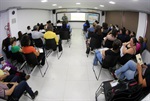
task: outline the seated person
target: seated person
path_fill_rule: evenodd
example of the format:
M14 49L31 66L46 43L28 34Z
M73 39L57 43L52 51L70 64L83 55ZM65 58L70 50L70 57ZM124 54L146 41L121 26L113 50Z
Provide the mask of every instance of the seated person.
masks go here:
M38 49L37 51L33 46L30 46L30 41L31 43L30 38L30 37L26 35L24 37L23 35L21 42L22 48L22 52L25 54L34 53L37 57L38 61L42 60L41 65L44 66L45 64L45 53L40 53Z
M136 44L136 53L141 53L142 52L142 48L143 42L143 40L144 42L143 37L139 36L138 42Z
M11 52L13 53L22 52L22 49L18 46L16 44L17 41L15 37L14 37L10 39L11 47Z
M88 28L90 27L90 24L88 20L87 19L83 25L83 29L84 33L86 33Z
M102 37L101 26L97 25L95 29L95 32L90 35L90 37L87 42L87 48L86 52L88 55L90 51L93 52L93 50L101 47L102 39Z
M20 83L14 82L0 82L0 98L2 98L6 100L10 100L11 98L16 99L18 100L16 101L19 101L20 98L25 91L30 95L32 99L36 99L34 98L38 95L38 91L33 92L32 89L31 89L26 81L21 81Z
M108 34L105 38L104 36L104 47L111 48L112 48L112 45L113 41L117 39L117 32L118 34L117 30L113 30L109 33Z
M56 33L53 32L52 25L48 25L47 28L46 33L44 35L44 39L53 39L54 38L58 47L59 47L59 52L62 51L61 39L60 41L58 37L56 34Z
M8 61L5 61L1 53L0 56L0 69L4 69L6 67L10 67L15 70L17 70L17 68L9 63Z
M93 65L97 65L99 60L100 63L103 63L103 60L105 60L105 57L108 55L113 57L114 56L118 57L116 61L119 59L120 55L120 48L122 43L121 42L119 39L115 39L117 40L114 40L112 47L112 49L102 50L101 52L98 50L95 51L95 55L93 63ZM111 62L113 60L107 61L110 62L110 64L108 63L107 64L111 66Z
M90 37L90 33L94 33L95 31L95 30L97 23L95 21L91 27L87 29L86 38L88 39Z
M20 81L23 80L28 80L30 77L30 75L26 75L25 73L16 71L16 67L12 67L12 65L6 63L2 57L1 55L0 62L1 65L0 72L1 70L0 79L1 80L7 81L5 82L11 81L12 77L13 79L15 75L16 77L16 75L20 77L21 78Z
M136 45L137 39L134 37L132 37L129 42L123 43L123 45L121 49L122 55L122 56L126 54L127 53L132 55L136 54Z
M139 63L136 63L132 60L129 61L124 65L115 71L116 78L117 76L119 79L123 79L126 78L128 80L134 79L135 75L136 70L138 73L138 81L140 85L141 83L142 87L150 88L150 65L146 65L144 64L140 65Z
M68 30L69 30L70 34L72 31L70 24L68 22L66 23L67 22L62 22L62 24L61 31Z
M136 43L137 41L135 37L132 37L129 42L123 43L123 44L120 51L122 53L120 55L121 57L119 61L122 65L124 64L132 58L136 53Z

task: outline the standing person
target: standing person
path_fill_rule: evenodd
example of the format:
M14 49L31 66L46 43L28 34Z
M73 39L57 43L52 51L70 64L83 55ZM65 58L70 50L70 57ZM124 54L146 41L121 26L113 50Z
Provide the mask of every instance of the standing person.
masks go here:
M66 22L67 23L68 22L68 18L64 12L64 16L62 17L62 21Z

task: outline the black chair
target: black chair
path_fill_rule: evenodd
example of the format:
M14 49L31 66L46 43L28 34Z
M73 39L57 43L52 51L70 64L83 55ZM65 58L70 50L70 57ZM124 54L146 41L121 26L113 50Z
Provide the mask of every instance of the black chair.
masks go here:
M34 45L39 48L42 48L43 46L43 42L41 38L37 38L39 39L33 39Z
M55 30L55 33L58 35L60 35L61 30L61 26L57 26Z
M38 67L42 76L43 77L44 77L47 71L49 66L47 61L45 58L45 60L47 64L46 70L45 70L43 74L41 68L42 66L40 64L42 60L43 59L39 59L38 61L38 59L34 53L30 53L28 54L24 54L25 58L26 58L27 64L28 64L34 68L31 70L31 71L35 68ZM44 58L44 57L43 56L43 58Z
M104 47L111 48L112 48L113 41L111 41L107 39L105 42Z
M26 62L24 55L20 52L15 52L17 53L11 53L11 59L12 61L16 61L16 64L14 65L21 64L20 68L19 66L19 70L20 70L25 66Z
M58 59L61 57L62 53L62 51L60 55L58 54L59 52L58 48L57 50L58 47L54 38L52 39L45 39L45 48L48 52L46 54L46 56L50 56L48 55L53 51L57 51L57 55ZM48 50L49 50L50 51L48 51ZM51 52L51 50L52 50L52 51Z
M106 54L105 59L102 60L102 64L99 60L100 65L101 63L101 68L100 68L98 76L97 77L94 67L96 66L93 65L92 69L93 67L93 71L97 80L99 79L102 69L103 68L109 70L114 67L115 67L118 61L120 56L115 55L117 56L107 55Z
M71 35L69 31L69 29L62 29L60 32L60 40L67 40L67 41L69 45L70 48L71 44Z

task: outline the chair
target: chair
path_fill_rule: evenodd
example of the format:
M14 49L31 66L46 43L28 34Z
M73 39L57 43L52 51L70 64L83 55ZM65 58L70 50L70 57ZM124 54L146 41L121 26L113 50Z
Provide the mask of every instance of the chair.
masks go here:
M49 66L47 60L45 58L45 60L47 64L46 70L45 70L43 74L41 68L42 66L40 64L42 59L40 60L39 61L34 53L30 53L28 54L24 54L25 57L28 64L34 68L32 70L37 67L39 68L40 72L42 77L44 77L47 71Z
M17 52L15 53L11 53L11 58L12 60L18 62L15 64L21 64L20 68L18 69L21 70L23 68L26 63L26 61L24 56L21 52Z
M60 35L61 27L62 26L57 26L55 30L55 33L58 35Z
M62 53L62 51L60 55L58 55L59 52L57 48L58 48L58 47L54 38L52 39L45 39L45 49L47 50L51 50L56 51L57 49L57 55L58 59L61 57ZM50 51L51 52L47 52L46 55L49 56L48 54L52 52Z
M101 64L99 60L99 62L101 65L101 67L99 71L98 75L97 77L94 67L95 67L94 64L92 68L96 78L98 80L100 76L102 69L102 68L110 70L111 68L115 67L118 61L119 57L120 56L115 55L117 56L107 55L106 54L105 59L102 60L102 62Z
M111 48L112 48L113 41L111 41L107 39L105 42L104 47Z
M34 45L39 48L43 47L43 42L41 38L37 38L39 39L33 39Z
M70 38L71 40L71 35L69 31L69 29L62 29L60 32L60 40L67 40L67 41L69 44L69 49L71 45L71 43Z

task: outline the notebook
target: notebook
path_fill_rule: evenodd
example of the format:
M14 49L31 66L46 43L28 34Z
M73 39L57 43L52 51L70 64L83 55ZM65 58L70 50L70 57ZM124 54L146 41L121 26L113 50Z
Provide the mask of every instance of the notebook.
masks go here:
M136 56L137 64L138 62L141 66L143 63L143 61L140 54L137 54Z
M39 52L42 53L43 53L43 49L42 48L38 48Z

